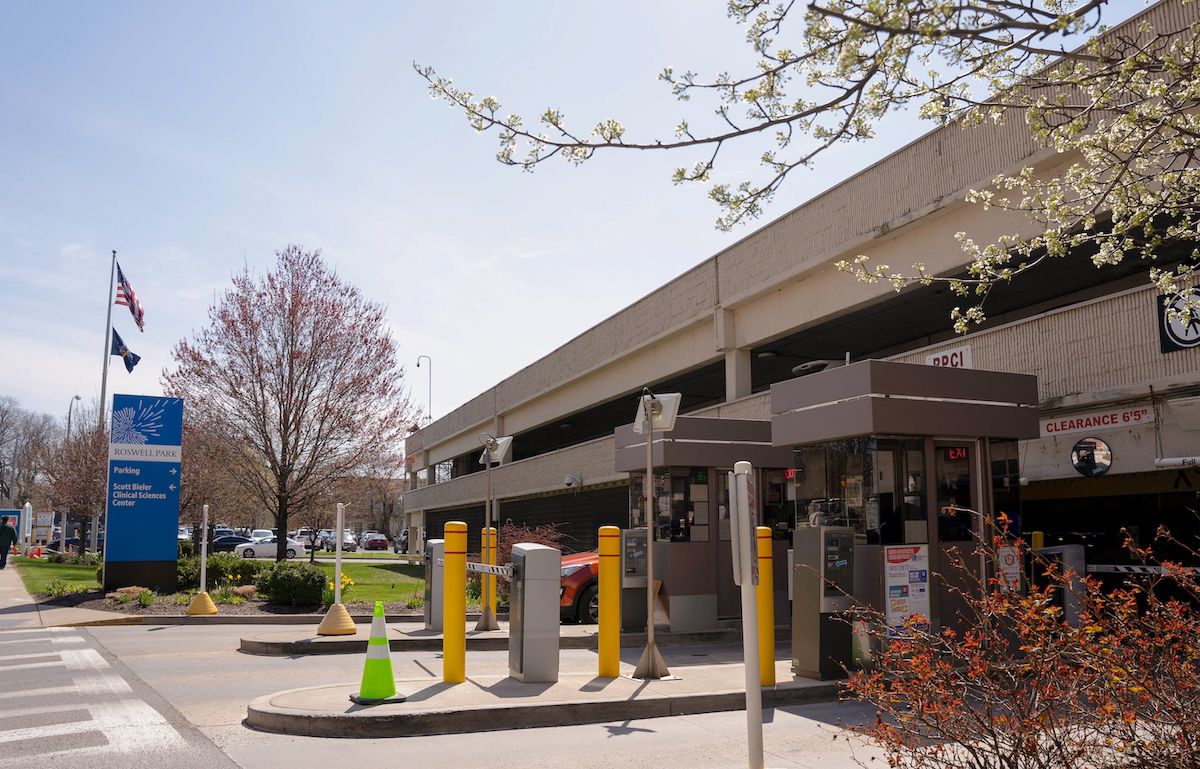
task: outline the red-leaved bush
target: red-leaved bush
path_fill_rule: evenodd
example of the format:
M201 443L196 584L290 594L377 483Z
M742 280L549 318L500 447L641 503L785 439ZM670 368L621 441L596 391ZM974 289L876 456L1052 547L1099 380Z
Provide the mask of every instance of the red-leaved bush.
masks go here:
M886 751L890 766L911 769L1093 769L1112 768L1200 769L1200 585L1193 570L1155 558L1155 547L1138 548L1128 545L1147 570L1115 587L1061 570L1056 563L1031 557L1038 583L1021 592L993 577L964 595L969 611L964 631L930 628L914 616L888 638L884 619L877 611L857 610L853 619L865 622L879 649L872 668L852 673L846 687L852 698L872 703L879 709L875 722L859 729ZM1068 624L1054 598L1060 591L1074 591L1082 606L1078 623ZM1022 557L1029 551L1025 542L996 539L979 544L979 553L994 563L1000 546L1015 546ZM1160 530L1155 545L1181 546L1166 531ZM1008 529L1002 515L996 530Z

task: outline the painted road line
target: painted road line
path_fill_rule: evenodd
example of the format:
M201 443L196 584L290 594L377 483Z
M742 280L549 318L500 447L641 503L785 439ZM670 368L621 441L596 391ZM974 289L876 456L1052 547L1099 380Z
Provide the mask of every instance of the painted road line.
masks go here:
M87 642L80 636L74 635L56 634L44 638L26 637L16 639L4 640L0 640L0 645L23 644L30 644L50 642L52 644L83 644Z
M0 631L0 635L5 637L16 634L33 634L31 633L46 634L74 633L74 629L67 627L51 627L45 628L40 627L36 628L13 629Z
M102 732L110 742L106 749L121 752L129 752L145 749L161 749L185 744L182 738L158 712L145 703L137 700L121 700L107 703L87 703L8 711L14 714L45 714L56 712L87 711L92 719L65 723L0 731L0 744L28 740L41 740L90 732Z
M0 701L30 697L54 696L59 695L120 695L132 693L132 688L124 679L114 675L91 675L75 678L75 683L70 685L6 692L0 692Z

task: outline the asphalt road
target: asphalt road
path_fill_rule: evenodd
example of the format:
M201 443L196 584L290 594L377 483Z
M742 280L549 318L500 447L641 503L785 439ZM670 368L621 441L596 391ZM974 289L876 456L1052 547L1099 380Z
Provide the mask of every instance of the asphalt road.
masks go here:
M653 765L654 769L747 766L745 713L722 713L565 727L448 736L363 740L293 737L253 731L242 724L249 700L284 689L357 680L363 662L356 654L294 658L253 656L235 652L240 636L268 630L262 626L132 626L0 634L0 663L5 683L0 700L0 769L7 766L124 769L131 767L246 769L405 765L430 769L458 767L590 768ZM849 769L871 754L861 746L855 750L837 723L873 718L864 708L834 703L766 710L765 739L768 766ZM673 673L685 676L689 665L734 664L738 657L736 648L691 646L663 649ZM440 676L440 659L436 652L392 654L397 677ZM481 652L470 655L467 675L505 670L507 652ZM588 650L563 650L563 670L594 670L596 656Z

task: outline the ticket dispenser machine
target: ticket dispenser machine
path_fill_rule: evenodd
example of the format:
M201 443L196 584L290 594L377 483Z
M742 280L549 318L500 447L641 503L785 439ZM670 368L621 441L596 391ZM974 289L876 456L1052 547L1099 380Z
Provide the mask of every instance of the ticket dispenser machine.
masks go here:
M523 682L558 682L560 624L559 599L561 572L561 556L559 550L538 544L520 543L512 548L512 581L509 622L509 676Z
M441 632L443 628L444 575L445 571L443 563L444 553L444 539L431 539L426 542L424 557L425 584L424 603L424 626L426 630Z
M838 615L852 607L855 531L849 527L818 526L797 528L794 535L792 609L792 673L797 676L824 680L845 677L844 665L849 666L852 660L851 625Z
M1070 545L1040 548L1033 550L1034 557L1058 563L1059 571L1065 576L1069 571L1073 575L1069 583L1054 591L1054 604L1063 610L1063 619L1068 625L1078 626L1082 609L1084 588L1082 582L1086 574L1085 549L1083 545L1074 544ZM1033 579L1036 584L1043 585L1046 581L1044 575L1045 565L1035 565L1033 569Z

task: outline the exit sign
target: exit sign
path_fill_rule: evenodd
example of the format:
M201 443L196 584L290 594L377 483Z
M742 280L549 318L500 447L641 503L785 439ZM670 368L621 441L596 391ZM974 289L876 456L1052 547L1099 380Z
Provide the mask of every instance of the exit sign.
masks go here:
M967 460L969 457L969 451L968 447L963 446L961 447L949 447L944 450L945 461L954 461Z

